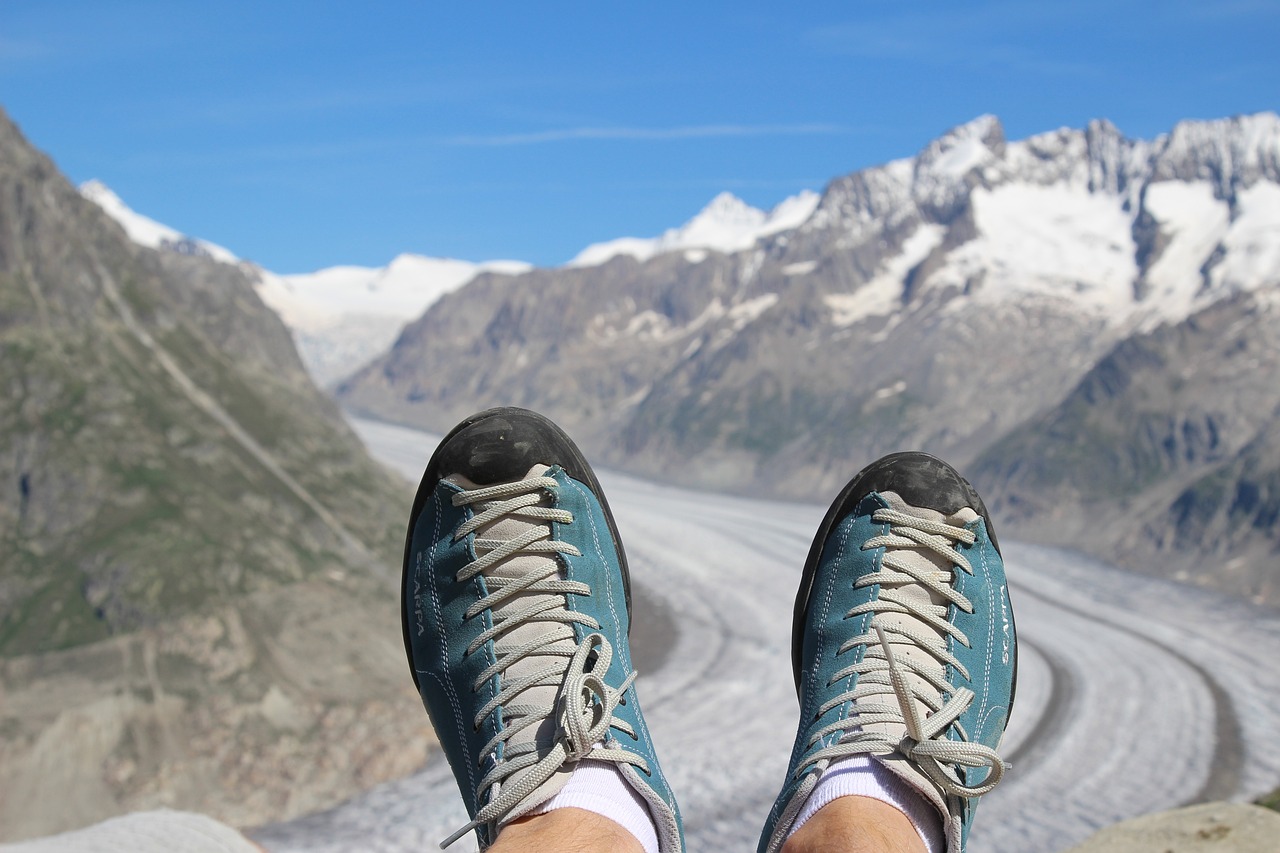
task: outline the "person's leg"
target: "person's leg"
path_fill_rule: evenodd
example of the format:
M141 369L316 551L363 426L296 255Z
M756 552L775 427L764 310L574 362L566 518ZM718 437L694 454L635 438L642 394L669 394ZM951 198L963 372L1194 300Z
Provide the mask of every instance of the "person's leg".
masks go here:
M852 795L838 798L825 805L793 832L783 845L783 853L926 853L926 846L913 824L902 811L880 800L865 796Z
M641 853L644 849L637 838L617 823L593 812L575 808L564 808L515 820L503 827L496 843L488 849L489 853L527 853L531 851L561 851L565 853Z
M572 441L548 419L523 409L489 409L466 420L446 437L428 464L411 512L403 575L402 622L411 671L461 790L471 822L445 841L447 845L473 829L483 850L516 851L642 850L648 853L679 853L684 846L678 810L658 763L637 700L629 647L630 593L626 560L613 520L595 476Z
M963 853L978 798L999 783L1006 766L996 751L1012 705L1016 666L1016 637L1001 557L986 508L970 484L948 465L921 452L889 455L860 472L836 499L815 537L797 595L792 652L801 717L787 778L761 835L760 853L816 853L829 850L845 853Z

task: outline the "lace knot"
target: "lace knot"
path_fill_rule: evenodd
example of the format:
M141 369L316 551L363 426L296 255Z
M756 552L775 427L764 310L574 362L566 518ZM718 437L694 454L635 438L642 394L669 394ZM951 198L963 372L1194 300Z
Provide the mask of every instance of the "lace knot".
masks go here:
M598 672L607 672L612 656L611 646L601 633L592 633L580 643L566 671L558 702L559 710L558 720L560 736L566 750L566 761L578 760L587 756L596 744L604 740L621 694L607 686ZM588 659L595 653L594 662Z

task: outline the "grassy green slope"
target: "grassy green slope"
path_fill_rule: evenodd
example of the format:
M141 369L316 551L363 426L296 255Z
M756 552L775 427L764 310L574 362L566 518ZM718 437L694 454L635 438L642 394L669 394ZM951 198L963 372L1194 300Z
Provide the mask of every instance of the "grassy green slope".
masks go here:
M199 809L244 826L320 808L421 765L429 731L403 672L394 578L409 495L406 487L368 457L331 402L309 382L283 325L259 300L246 273L234 266L142 249L63 178L0 112L0 767L0 841L54 832L132 809L171 806Z

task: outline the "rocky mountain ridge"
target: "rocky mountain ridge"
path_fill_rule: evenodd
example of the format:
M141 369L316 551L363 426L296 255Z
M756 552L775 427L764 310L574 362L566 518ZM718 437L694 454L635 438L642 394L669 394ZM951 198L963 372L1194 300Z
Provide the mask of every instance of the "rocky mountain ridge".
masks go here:
M119 225L83 196L0 115L0 466L0 839L15 839L69 828L127 810L160 806L196 807L245 826L313 810L419 766L430 743L425 722L399 713L414 700L404 681L392 576L400 545L405 488L366 455L334 404L311 384L281 321L262 304L242 270L198 252L156 251L138 246Z
M183 233L133 210L110 188L96 178L80 185L80 193L121 225L134 243L164 252L206 257L236 267L252 281L259 297L274 311L291 331L304 365L318 384L327 387L389 348L405 323L421 314L443 293L458 288L482 271L516 274L531 266L519 261L492 261L477 263L447 258L432 258L410 253L400 254L384 267L338 266L301 274L279 274L240 258L224 247Z
M480 276L409 324L391 351L338 389L344 404L377 416L439 430L478 407L500 403L538 407L566 423L594 454L615 466L687 484L824 500L861 464L902 446L926 447L966 467L1001 448L1003 437L1051 416L1118 345L1189 321L1222 302L1270 299L1280 281L1280 116L1266 114L1183 124L1155 140L1130 140L1103 120L1010 143L995 117L985 116L944 134L916 155L831 181L811 215L795 228L764 236L742 251L659 254L643 261L620 254L597 266L533 270L517 277ZM1140 568L1160 565L1149 543L1130 548L1104 536L1086 547ZM1234 400L1254 423L1273 415L1261 398L1241 393ZM1271 554L1276 541L1264 526L1244 537ZM1014 534L1036 532L1035 512L1014 516ZM980 477L996 485L1009 474L983 460ZM1152 404L1174 418L1180 401L1168 397ZM1152 541L1173 536L1162 514ZM1273 597L1245 582L1238 591ZM1053 452L1025 440L1026 453ZM1088 500L1115 501L1086 487ZM1083 450L1103 459L1106 446Z
M496 259L479 263L403 253L383 267L336 266L309 273L280 274L241 259L226 248L183 233L132 210L107 185L94 179L80 186L81 193L123 226L135 243L164 251L201 255L237 266L254 281L260 298L277 313L292 332L302 360L317 383L329 388L389 349L404 326L421 315L441 295L461 287L482 272L517 275L532 269L530 263ZM820 197L807 189L782 201L768 212L752 207L728 192L721 192L685 224L654 238L624 237L588 246L567 263L570 267L596 266L620 255L643 260L671 252L684 252L689 259L698 259L709 250L726 252L748 247L761 237L795 227L811 214Z
M757 240L782 231L790 230L803 222L811 215L819 200L818 194L805 190L785 199L768 212L752 207L729 192L721 192L697 214L679 228L673 228L654 238L625 237L590 245L577 254L567 265L571 267L596 266L618 256L628 256L644 261L661 254L680 251L689 253L689 260L696 260L707 250L729 252L750 248Z

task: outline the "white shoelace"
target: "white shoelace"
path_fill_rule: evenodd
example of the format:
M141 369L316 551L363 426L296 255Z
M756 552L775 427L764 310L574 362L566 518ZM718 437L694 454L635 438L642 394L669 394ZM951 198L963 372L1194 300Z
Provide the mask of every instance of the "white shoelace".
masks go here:
M476 678L476 691L497 675L501 686L497 694L479 710L472 724L478 729L493 711L502 708L504 728L479 750L481 767L501 748L501 756L478 783L480 806L473 820L440 843L443 849L482 824L506 821L537 805L524 801L564 765L589 756L593 760L633 765L648 773L647 763L636 754L614 747L610 727L635 737L632 727L612 714L636 676L633 670L616 690L603 682L614 652L595 618L568 609L565 595L591 595L588 584L560 579L560 566L554 559L540 561L540 568L512 577L484 573L487 594L469 607L464 614L468 620L490 610L494 623L470 644L465 654L474 654L493 639L495 661ZM541 505L544 491L560 488L551 477L534 477L522 481L464 491L453 496L454 506L478 504L481 511L457 529L455 541L505 517L534 522L526 532L511 539L475 538L476 560L458 573L457 580L464 583L509 558L525 555L582 554L572 543L551 539L550 523L571 524L574 516L566 510ZM501 639L518 627L533 623L581 624L594 631L575 645L561 632L551 631L530 642L503 646ZM514 743L510 739L554 715L557 724L553 742L548 746L529 739ZM555 703L549 705L509 704L522 692L535 687L558 687ZM564 658L509 681L506 670L530 656ZM499 615L498 608L520 594L544 599Z
M995 788L1008 766L993 749L970 741L957 722L975 698L968 688L953 689L944 676L947 664L968 679L968 670L946 647L945 636L969 647L966 636L947 620L948 604L922 604L918 598L903 593L909 586L918 586L966 612L973 612L972 604L952 586L952 572L922 567L915 561L901 558L900 549L921 549L939 556L968 574L974 573L967 559L955 549L954 543L973 544L974 532L942 522L924 519L889 508L874 512L872 521L890 524L889 533L866 540L862 549L886 548L880 570L860 578L854 586L881 585L878 599L851 609L845 619L871 612L871 631L851 638L837 650L837 656L865 643L867 647L863 660L832 675L828 685L858 674L854 688L830 699L819 708L820 715L847 702L853 704L851 715L818 728L809 739L810 746L837 731L844 732L837 742L814 752L795 770L798 777L818 762L862 754L877 755L902 754L947 795L975 798ZM978 785L965 785L952 767L990 767L986 778ZM933 635L887 620L882 625L879 614L903 614L937 632ZM885 723L905 726L905 735L899 742L864 727ZM894 654L890 641L924 650L933 662ZM865 700L885 694L890 687L896 701L892 706ZM947 732L954 723L962 740L948 739ZM930 712L923 717L918 706L923 704ZM941 696L951 694L944 704Z

